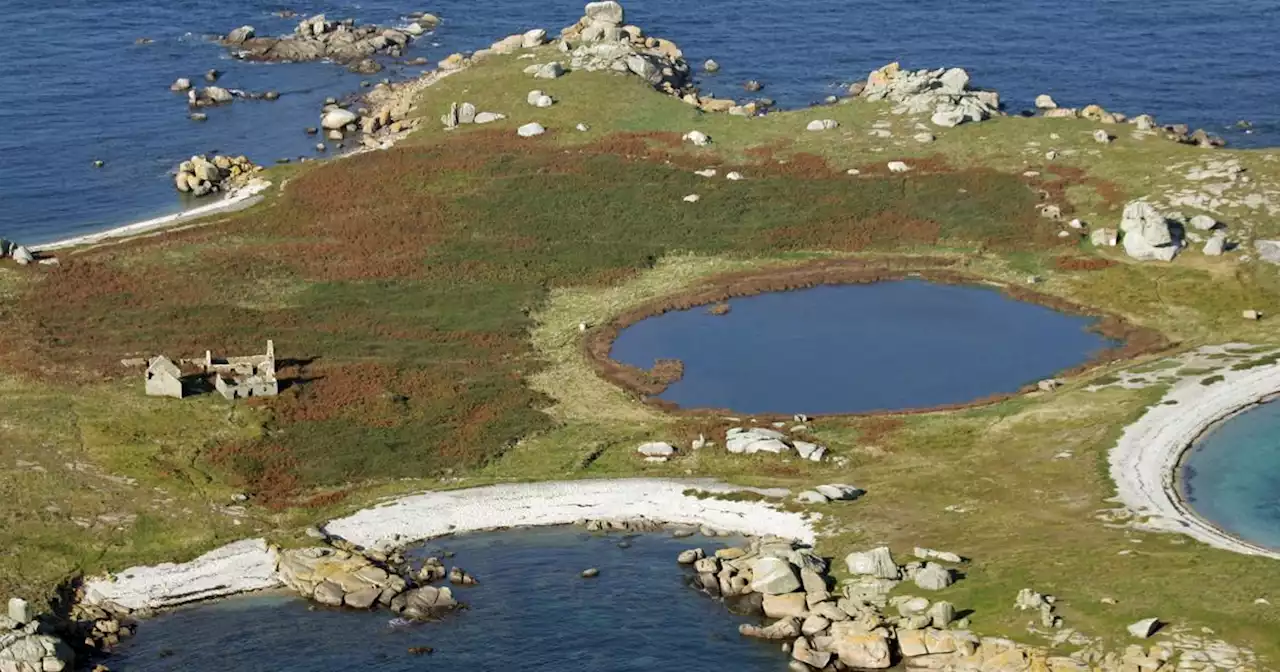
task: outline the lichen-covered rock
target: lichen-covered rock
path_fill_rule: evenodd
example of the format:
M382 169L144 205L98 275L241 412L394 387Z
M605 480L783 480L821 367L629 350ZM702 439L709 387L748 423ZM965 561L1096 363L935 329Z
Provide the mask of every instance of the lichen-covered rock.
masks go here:
M857 623L847 621L832 624L830 631L832 640L830 644L842 665L852 668L867 669L883 669L892 666L892 658L887 632L880 628L869 631L863 630Z
M1126 252L1130 257L1141 261L1150 260L1171 261L1180 250L1180 239L1176 237L1168 219L1150 204L1144 201L1133 201L1126 206L1123 213L1120 229L1123 234L1122 243Z
M879 547L868 551L850 553L846 558L846 564L849 572L856 575L873 577L883 579L898 580L901 576L900 569L894 561L890 551L887 547Z
M775 595L791 593L801 588L801 583L794 566L785 559L773 557L763 557L752 561L751 566L752 578L750 586L753 591L768 595Z

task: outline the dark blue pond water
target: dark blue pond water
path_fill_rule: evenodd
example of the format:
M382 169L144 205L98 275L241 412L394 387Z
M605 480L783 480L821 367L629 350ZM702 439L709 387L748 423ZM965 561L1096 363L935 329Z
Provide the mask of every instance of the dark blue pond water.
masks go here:
M1200 439L1185 458L1181 469L1182 487L1185 499L1198 514L1228 532L1255 544L1280 550L1280 403L1272 402L1255 407L1217 426Z
M561 672L654 672L662 670L729 670L778 672L787 662L776 646L740 637L736 625L744 619L731 615L724 606L683 585L684 570L673 561L678 551L695 546L717 548L726 540L675 539L659 534L626 537L632 547L618 548L622 535L598 536L567 527L459 536L428 545L427 555L440 555L445 548L457 554L445 562L462 566L480 580L480 586L455 590L456 597L471 607L440 622L399 629L388 627L389 613L308 609L307 602L288 596L249 596L172 612L142 623L138 635L107 661L111 669L132 672L221 672L225 670L270 670L274 672L347 672L351 670L466 672L511 670ZM578 575L586 567L599 567L601 576L588 580ZM408 654L409 647L434 647L432 656Z
M647 369L658 359L680 359L684 364L684 376L659 396L683 407L723 408L743 413L846 413L917 408L967 402L1017 389L1089 360L1091 353L1116 344L1087 329L1094 320L1011 299L993 289L905 280L857 285L823 286L798 291L764 294L730 300L731 313L717 317L702 307L655 316L624 329L613 345L612 359Z
M560 28L580 16L583 0L439 0L425 5L390 1L164 0L5 2L6 32L0 93L0 235L34 244L177 211L185 205L171 186L167 172L186 156L215 150L247 154L260 163L312 153L314 141L300 130L316 123L323 98L357 90L361 77L329 64L254 65L234 62L202 36L250 23L264 34L287 32L294 22L270 16L281 7L388 24L412 10L431 11L445 18L445 25L406 54L438 60L453 51L479 48L506 34L532 27ZM1280 59L1273 58L1280 16L1275 0L1169 0L1158 5L1095 0L1066 3L1043 0L1001 0L960 6L941 0L902 3L813 0L801 3L766 0L627 0L629 20L678 42L693 63L714 56L724 69L704 81L704 89L725 96L742 96L741 82L752 77L766 83L765 93L788 107L810 104L890 60L902 60L907 67L963 66L971 70L977 84L1002 91L1012 110L1029 107L1036 93L1049 92L1064 106L1096 102L1131 114L1142 112L1223 132L1233 144L1277 145L1280 133ZM253 90L277 89L285 95L278 102L241 102L211 111L205 124L188 121L184 100L166 89L177 76L197 77L213 66L226 71L222 85ZM1241 118L1256 123L1253 136L1225 129ZM394 68L364 80L413 74L422 68ZM156 40L150 45L132 44L143 36ZM104 170L91 167L95 159L108 161Z

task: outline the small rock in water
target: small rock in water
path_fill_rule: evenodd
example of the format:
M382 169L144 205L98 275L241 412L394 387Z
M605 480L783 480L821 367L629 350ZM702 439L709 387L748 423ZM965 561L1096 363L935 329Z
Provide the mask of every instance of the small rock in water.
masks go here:
M761 90L765 87L762 83L756 80L749 80L743 84L745 90L749 92L756 92Z
M304 132L308 135L315 135L319 133L319 129L315 127L307 127Z
M428 655L433 653L434 649L431 647L411 647L406 651L413 655Z
M96 160L93 162L93 166L97 168L101 168L105 166L105 162L102 160Z
M207 114L203 113L192 113L188 116L190 120L198 122L203 122L207 120Z
M710 73L716 72L720 70L720 66L714 59L709 59L704 62L703 67L704 71Z
M580 575L584 578L594 578L598 576L600 572L599 568L589 568L582 571Z
M204 78L206 81L212 83L218 80L222 73L216 69L210 69L205 73Z

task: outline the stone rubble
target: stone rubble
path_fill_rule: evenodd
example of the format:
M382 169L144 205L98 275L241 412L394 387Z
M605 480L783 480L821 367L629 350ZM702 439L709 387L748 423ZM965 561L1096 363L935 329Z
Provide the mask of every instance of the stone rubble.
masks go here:
M870 101L887 100L895 104L892 110L894 114L928 114L933 125L951 128L967 122L979 122L992 117L1003 115L998 92L971 89L969 75L965 70L958 68L910 71L902 70L899 64L895 62L872 71L859 95Z
M210 158L203 155L197 155L181 163L177 168L174 180L175 187L178 191L198 197L204 196L217 192L226 192L244 184L262 168L255 165L245 156L232 157L224 155L215 155Z
M417 33L426 32L421 19L415 24L420 30L406 31L373 25L357 25L353 19L331 21L323 13L303 19L295 28L293 34L276 37L257 37L252 26L243 26L230 32L221 41L237 58L254 61L289 62L313 61L326 59L345 64L360 64L358 71L367 72L380 70L381 66L369 58L378 55L399 58Z
M781 431L764 428L749 428L735 427L727 430L725 440L726 449L732 454L754 454L762 452L781 454L794 450L802 459L818 462L822 461L826 453L826 447L809 442L790 439Z

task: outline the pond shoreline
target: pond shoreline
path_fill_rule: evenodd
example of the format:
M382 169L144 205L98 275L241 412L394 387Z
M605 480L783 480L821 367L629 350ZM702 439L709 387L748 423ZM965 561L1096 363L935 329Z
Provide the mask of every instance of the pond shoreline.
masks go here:
M783 495L783 490L763 491L702 479L687 480L630 478L492 485L451 491L433 491L396 498L329 522L323 531L359 545L387 550L453 534L533 526L568 525L585 518L616 521L640 519L671 525L698 526L755 536L777 536L811 544L817 539L812 525L801 514L782 511L767 503L692 497L683 493L690 488L720 495L743 491ZM155 610L281 586L277 570L279 551L262 539L247 539L225 545L186 563L133 567L108 576L87 578L84 585L85 602L97 606L113 604L132 610Z
M1119 500L1136 516L1145 519L1138 525L1143 529L1184 534L1213 547L1238 553L1280 559L1280 553L1235 536L1199 515L1183 496L1180 487L1179 471L1185 457L1199 439L1219 424L1280 394L1280 362L1236 371L1227 366L1216 373L1224 378L1219 384L1203 385L1199 376L1187 377L1172 385L1165 395L1133 423L1125 427L1121 437L1109 453L1110 476L1115 483Z
M1120 317L1049 295L956 270L957 259L934 257L889 257L876 259L855 258L812 262L764 270L731 273L714 276L676 294L646 302L618 315L605 324L590 330L583 342L583 353L598 376L640 398L645 403L682 416L703 417L734 413L734 409L682 408L657 397L669 384L667 377L614 360L611 356L613 344L623 330L643 320L670 312L716 304L734 298L827 286L872 283L916 278L939 284L964 285L996 289L1009 298L1042 306L1060 312L1100 319L1092 330L1124 345L1101 351L1082 364L1057 373L1061 376L1074 376L1106 363L1164 351L1173 346L1161 333L1129 323ZM975 408L1004 401L1038 389L1029 384L1016 392L989 396L961 403L930 407L831 414L824 417L855 417L887 414L908 415ZM785 414L745 414L761 418Z

